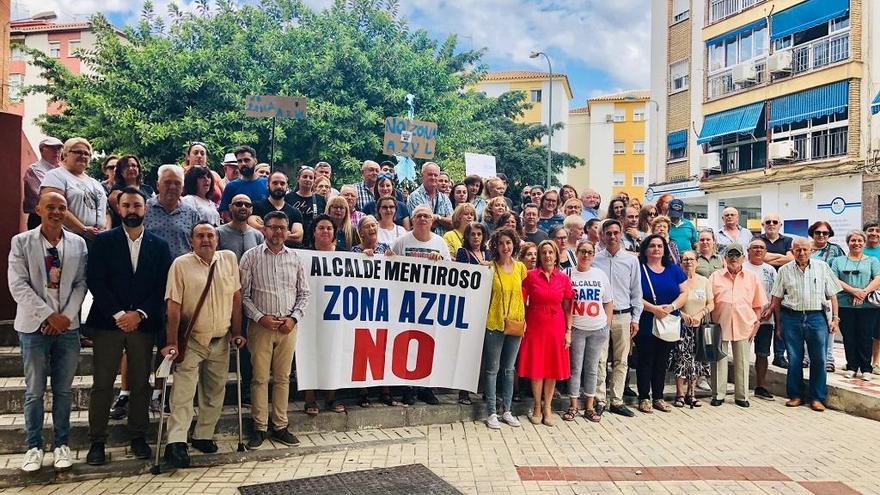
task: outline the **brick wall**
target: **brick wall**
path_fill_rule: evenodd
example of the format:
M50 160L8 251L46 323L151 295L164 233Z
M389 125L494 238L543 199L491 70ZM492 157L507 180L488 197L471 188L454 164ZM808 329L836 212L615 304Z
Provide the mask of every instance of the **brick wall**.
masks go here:
M694 74L693 68L695 63L702 63L692 59L691 42L693 24L691 18L672 25L672 0L667 0L667 23L670 24L667 34L667 60L671 64L688 58L690 74ZM690 129L691 116L690 99L690 89L667 96L667 108L666 133L684 129ZM685 178L689 175L689 167L687 161L667 165L666 176L666 181ZM669 76L667 67L667 91L669 91ZM700 83L691 78L690 85Z
M856 61L862 61L862 35L863 31L862 26L862 0L850 0L850 23L851 37L850 46L852 59Z
M676 162L667 164L666 173L666 182L671 182L686 179L689 175L689 160L683 160Z

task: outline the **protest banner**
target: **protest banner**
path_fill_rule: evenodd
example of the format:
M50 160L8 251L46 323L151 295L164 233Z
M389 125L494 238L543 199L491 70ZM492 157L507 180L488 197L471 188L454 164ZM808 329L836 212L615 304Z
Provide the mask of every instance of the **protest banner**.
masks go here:
M296 354L297 383L300 390L319 390L402 385L451 388L476 392L492 281L487 267L401 256L367 256L356 253L321 252L298 250L308 278L312 298L298 327Z
M496 177L497 173L496 166L496 156L483 154L464 152L465 166L465 175L475 175L484 178Z
M304 98L270 95L248 95L245 101L245 115L249 117L264 117L273 118L304 119L307 117L306 99Z
M435 153L435 146L438 130L436 123L389 116L385 121L385 129L383 141L383 154L393 156L406 156L414 158L427 159L433 158Z

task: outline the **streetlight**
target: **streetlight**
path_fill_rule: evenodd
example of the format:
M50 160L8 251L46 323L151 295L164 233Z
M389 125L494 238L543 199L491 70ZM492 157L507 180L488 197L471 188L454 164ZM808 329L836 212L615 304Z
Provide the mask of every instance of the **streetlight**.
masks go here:
M538 52L532 51L529 55L530 58L535 58L542 56L545 58L548 64L549 72L549 90L548 113L548 139L546 187L549 188L551 185L552 150L552 111L553 97L553 76L551 60L547 54L543 52Z

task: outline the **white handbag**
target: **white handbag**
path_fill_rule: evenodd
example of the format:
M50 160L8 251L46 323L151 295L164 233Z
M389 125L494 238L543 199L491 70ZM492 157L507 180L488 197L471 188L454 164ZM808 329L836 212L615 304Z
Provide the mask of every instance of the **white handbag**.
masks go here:
M667 342L678 342L681 338L681 316L670 314L663 318L653 317L653 323L652 332L655 337ZM642 265L646 277L648 282L655 305L658 305L657 299L650 276L645 265Z

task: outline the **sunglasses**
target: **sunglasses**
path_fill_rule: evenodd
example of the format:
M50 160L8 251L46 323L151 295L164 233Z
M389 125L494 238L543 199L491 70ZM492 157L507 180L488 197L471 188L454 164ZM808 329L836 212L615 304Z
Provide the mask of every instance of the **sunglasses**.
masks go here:
M737 259L742 256L742 253L736 252L729 252L731 253L726 253L725 256L726 258Z
M813 234L815 236L824 236L826 237L830 235L830 232L826 231L814 231Z
M779 221L777 220L768 220L763 223L766 225L775 225L779 224Z
M233 206L241 208L250 208L253 206L252 203L242 201L239 201L232 203Z

